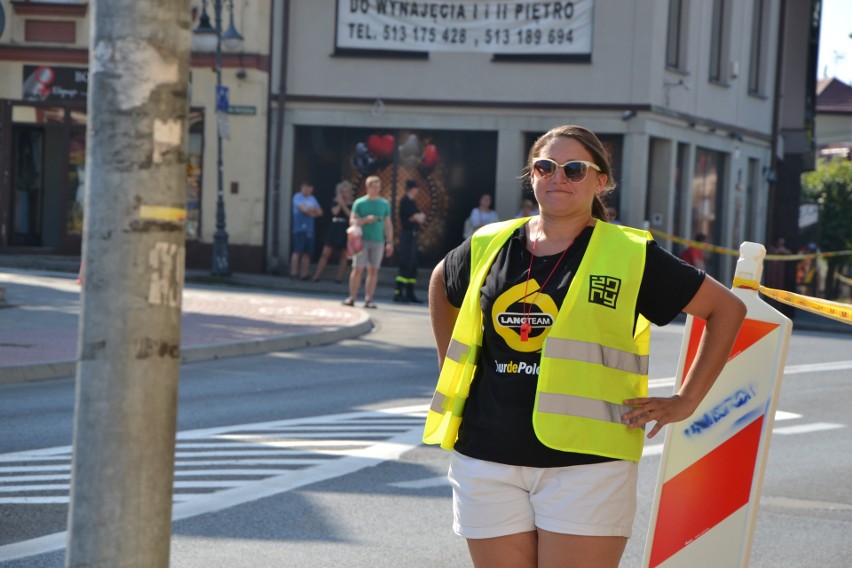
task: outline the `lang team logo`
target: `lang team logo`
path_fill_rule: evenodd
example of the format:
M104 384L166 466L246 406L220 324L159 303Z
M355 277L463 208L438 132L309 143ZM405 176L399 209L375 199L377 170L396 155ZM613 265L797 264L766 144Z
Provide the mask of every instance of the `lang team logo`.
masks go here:
M617 302L621 284L621 280L610 276L596 275L590 275L589 288L589 302L615 309Z
M501 336L509 347L517 351L527 353L540 351L547 333L552 326L559 308L550 296L544 293L539 293L540 286L534 278L527 283L518 284L505 291L496 299L492 308L492 323L497 334ZM528 341L520 341L520 326L527 317L532 328Z

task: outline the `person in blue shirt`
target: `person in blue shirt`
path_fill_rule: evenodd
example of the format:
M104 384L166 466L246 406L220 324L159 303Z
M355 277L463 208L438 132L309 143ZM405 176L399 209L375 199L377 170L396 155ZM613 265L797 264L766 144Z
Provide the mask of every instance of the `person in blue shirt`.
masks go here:
M301 184L300 191L294 194L292 202L292 251L290 265L290 276L294 278L298 277L304 280L308 278L309 265L314 248L315 232L315 218L322 216L323 211L313 194L314 188L312 182L305 181Z

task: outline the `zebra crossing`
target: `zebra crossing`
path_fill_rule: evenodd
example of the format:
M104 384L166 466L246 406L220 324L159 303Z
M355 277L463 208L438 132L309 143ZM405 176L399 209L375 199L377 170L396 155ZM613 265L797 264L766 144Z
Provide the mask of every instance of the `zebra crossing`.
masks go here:
M175 519L221 509L356 471L385 460L398 458L403 452L419 444L427 405L405 407L186 431L177 434L173 501ZM67 505L69 501L72 447L66 446L0 455L0 505ZM802 415L777 410L773 432L777 435L805 434L846 427L842 424L823 422L803 422ZM646 444L643 456L661 455L663 438L659 437L657 442ZM657 379L650 388L672 386L672 379Z
M180 432L176 441L174 489L175 518L221 508L227 502L251 500L366 467L388 459L398 458L404 451L419 444L426 411L425 405L377 410ZM65 446L0 455L0 505L52 505L69 503L72 446Z

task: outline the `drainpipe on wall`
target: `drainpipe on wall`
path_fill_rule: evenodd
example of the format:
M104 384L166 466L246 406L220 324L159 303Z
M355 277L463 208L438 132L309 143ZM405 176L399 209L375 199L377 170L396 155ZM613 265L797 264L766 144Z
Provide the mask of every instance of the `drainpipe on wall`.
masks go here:
M288 56L289 0L283 0L283 9L281 30L282 36L280 56L279 77L275 130L275 137L273 163L272 202L272 224L271 247L267 272L270 268L277 272L280 270L280 239L279 235L280 229L280 215L282 163L282 151L284 124L284 112L286 101L287 84L286 80ZM273 27L272 34L276 33Z
M782 86L783 61L786 18L786 0L781 0L779 13L778 34L776 57L775 84L773 98L773 111L771 133L771 152L768 176L769 182L769 189L768 210L771 214L767 220L767 233L764 241L770 242L776 237L776 222L774 215L778 189L777 176L779 158L777 157L778 147L778 139L780 135L781 90ZM788 236L787 243L791 242Z

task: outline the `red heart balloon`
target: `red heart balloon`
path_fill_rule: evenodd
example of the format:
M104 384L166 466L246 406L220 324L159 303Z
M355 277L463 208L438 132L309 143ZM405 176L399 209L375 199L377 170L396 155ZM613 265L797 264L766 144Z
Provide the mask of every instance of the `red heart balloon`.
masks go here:
M429 144L424 147L423 154L421 160L421 165L423 168L430 169L434 168L438 161L439 157L436 147L432 144Z
M393 135L388 134L383 136L373 134L368 137L367 146L371 153L380 159L386 159L392 156L394 149L394 145L395 141Z

